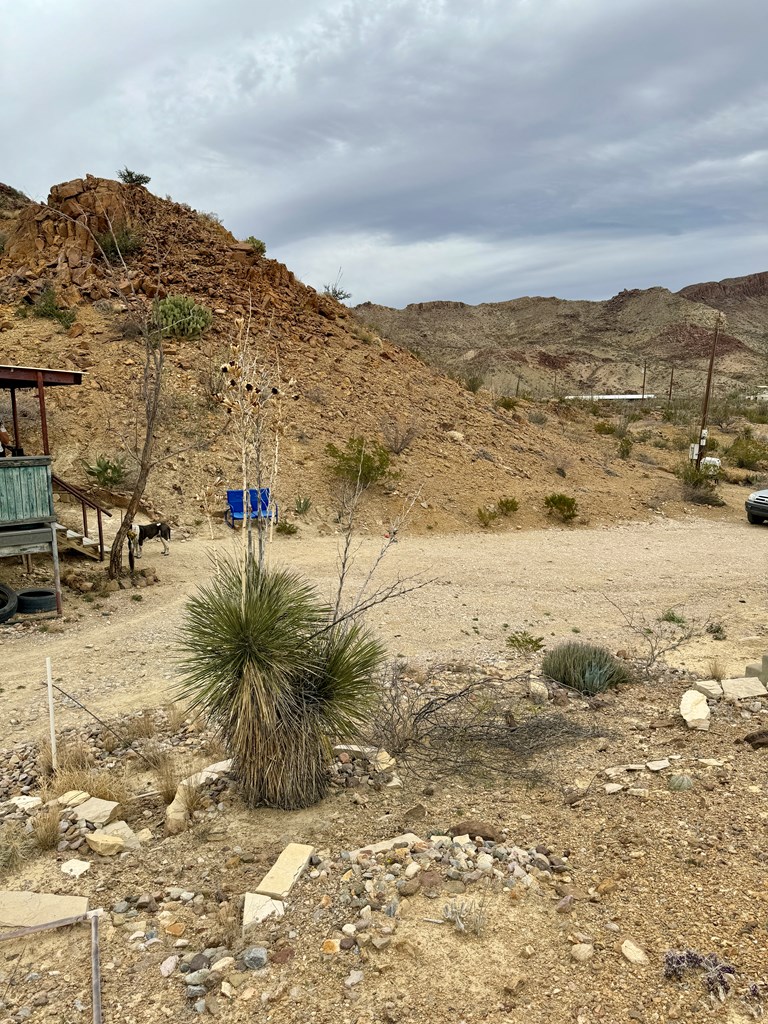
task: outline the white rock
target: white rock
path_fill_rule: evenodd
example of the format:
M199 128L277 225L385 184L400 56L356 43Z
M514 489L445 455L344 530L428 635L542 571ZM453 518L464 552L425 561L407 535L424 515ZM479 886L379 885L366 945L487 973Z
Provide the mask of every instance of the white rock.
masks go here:
M417 862L413 862L406 867L404 874L407 879L410 879L416 876L421 871L421 867Z
M710 711L705 695L695 690L688 690L683 695L680 702L680 713L689 728L708 732L710 725Z
M66 875L73 878L78 878L90 869L91 862L74 858L61 865L61 871Z
M23 811L27 813L41 806L43 801L40 797L34 797L26 795L19 795L10 798L8 802L16 806L18 810Z
M78 806L78 818L99 826L105 825L116 818L119 810L119 803L112 801L103 800L95 797L91 797Z
M548 702L549 698L549 691L546 685L540 681L531 679L528 684L528 695L533 702L539 704L544 704Z
M84 791L76 790L72 790L63 794L58 798L58 802L61 806L74 808L82 804L90 798L90 794Z
M606 794L612 795L622 791L624 788L621 784L615 783L610 783L603 786Z
M670 767L670 762L667 758L647 762L646 766L650 771L657 772L669 767Z
M621 953L628 961L635 964L644 965L649 964L649 959L644 950L631 940L627 939L621 944Z
M139 849L141 844L138 837L126 822L121 820L107 825L101 830L104 834L118 836L123 839L124 845L124 849L129 850Z
M244 901L242 929L243 936L252 927L262 923L266 919L272 916L279 918L284 916L285 906L283 902L262 894L246 892Z
M571 957L578 962L585 962L590 959L591 959L594 954L594 946L589 943L578 943L571 947Z
M364 978L364 973L360 970L352 970L349 975L344 981L344 985L348 988L352 988L362 982Z
M477 856L476 863L476 868L479 870L489 874L493 871L494 863L493 857L487 853L481 853Z
M170 977L175 971L179 961L179 955L170 955L160 966L160 972L163 977Z

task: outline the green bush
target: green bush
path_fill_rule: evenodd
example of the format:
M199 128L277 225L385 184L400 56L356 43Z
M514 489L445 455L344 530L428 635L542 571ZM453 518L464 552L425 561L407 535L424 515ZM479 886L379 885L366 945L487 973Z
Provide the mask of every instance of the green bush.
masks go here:
M117 172L118 177L121 182L132 185L147 185L151 180L150 176L137 172L132 171L126 167Z
M477 515L480 526L486 529L494 525L498 518L498 512L495 507L491 509L482 506L477 508Z
M266 244L261 240L252 235L247 238L246 237L245 242L250 245L253 250L260 256L264 256L266 253Z
M331 471L333 476L346 483L366 489L374 484L390 478L394 475L390 470L391 457L389 451L375 440L369 440L359 436L352 436L342 449L331 443L327 444L325 450L331 461Z
M535 636L526 630L518 630L510 633L506 638L506 644L515 651L522 654L532 654L536 653L542 649L544 645L544 638Z
M236 560L220 559L212 579L189 600L181 632L184 680L177 697L202 714L222 735L233 762L233 770L247 805L297 809L315 804L326 795L329 785L330 743L352 739L367 719L378 693L375 677L385 656L381 644L360 625L334 623L327 606L313 586L303 576L287 570L261 569L255 560L247 563L244 572Z
M191 297L182 295L174 295L154 301L152 327L164 337L199 337L212 323L212 314L210 310L194 301Z
M511 396L504 395L499 397L494 404L496 408L505 410L506 411L511 411L515 409L518 404L518 400Z
M568 687L589 695L599 693L618 685L633 682L632 675L624 664L616 658L605 648L573 641L569 641L556 647L545 655L542 662L542 670L547 676Z
M292 536L298 533L298 528L295 524L283 519L281 519L275 527L275 531L279 534L287 536Z
M562 493L557 492L549 495L544 499L544 505L550 515L555 514L564 522L568 522L574 519L578 514L578 504L575 498Z
M296 515L302 516L307 514L310 510L312 504L311 499L307 496L297 496L294 505L294 511Z
M634 441L627 435L620 440L618 450L619 457L623 459L628 459L631 455L634 444Z
M143 242L142 236L126 223L114 225L113 230L96 234L95 238L108 260L121 258L126 259L142 250Z
M38 317L56 320L66 329L70 328L76 320L76 311L59 306L55 291L52 285L48 284L43 289L37 299L33 302L31 312Z
M85 471L90 477L94 478L99 485L106 488L118 487L125 482L127 475L124 459L120 458L112 460L105 456L99 456L93 466L84 464Z
M726 453L729 460L739 468L754 470L760 468L768 459L768 445L754 437L750 428L745 428L738 436Z
M616 429L615 425L602 419L594 424L594 428L595 432L601 435L611 435L615 433Z
M467 377L463 380L464 385L471 393L476 394L484 384L484 377L476 374Z
M511 497L509 498L500 498L496 504L496 509L499 515L506 517L508 517L519 510L519 503L516 498Z
M545 425L548 421L548 417L543 411L533 409L529 412L528 419L530 423L538 425Z
M687 461L675 472L682 484L683 500L689 503L718 507L726 504L717 492L718 474L710 471L697 468L694 462Z

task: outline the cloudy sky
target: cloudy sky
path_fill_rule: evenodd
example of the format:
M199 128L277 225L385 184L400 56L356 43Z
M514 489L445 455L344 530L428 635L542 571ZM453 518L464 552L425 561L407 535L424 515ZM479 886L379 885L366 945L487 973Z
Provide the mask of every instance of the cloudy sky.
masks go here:
M256 235L303 280L318 288L341 273L352 298L395 305L440 298L493 302L531 293L601 299L625 287L668 286L768 270L768 18L764 0L312 0L132 0L128 5L92 0L0 0L0 180L44 199L51 184L88 173L111 177L124 164L152 175L151 190L217 213L238 237Z

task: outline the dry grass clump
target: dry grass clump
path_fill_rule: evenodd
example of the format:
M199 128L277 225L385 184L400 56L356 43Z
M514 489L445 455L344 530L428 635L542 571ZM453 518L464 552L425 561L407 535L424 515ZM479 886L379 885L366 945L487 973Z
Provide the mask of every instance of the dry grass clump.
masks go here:
M93 762L93 753L89 744L81 738L70 738L57 744L57 751L58 771L75 771L89 768ZM40 774L44 778L53 775L53 760L50 740L43 740L39 746L37 761Z
M60 839L60 811L55 805L40 810L31 820L31 829L34 845L40 852L51 850L56 848Z
M172 758L166 758L154 769L155 780L158 791L166 805L170 804L174 799L179 783L181 780L181 775Z
M709 678L720 682L725 678L727 678L727 669L722 660L716 657L711 659L708 665Z
M72 790L87 792L91 796L106 800L124 803L131 799L131 795L125 779L124 773L112 770L82 769L60 769L51 779L51 788L55 796L59 796Z
M120 731L126 744L129 745L135 741L141 739L148 739L154 737L158 730L154 712L150 710L145 710L141 714L126 721Z
M186 706L178 702L172 702L165 706L165 712L167 716L169 728L172 734L179 732L184 725L187 718L187 710Z
M12 822L5 825L0 831L0 871L11 872L19 868L26 856L28 849L29 838L20 823Z

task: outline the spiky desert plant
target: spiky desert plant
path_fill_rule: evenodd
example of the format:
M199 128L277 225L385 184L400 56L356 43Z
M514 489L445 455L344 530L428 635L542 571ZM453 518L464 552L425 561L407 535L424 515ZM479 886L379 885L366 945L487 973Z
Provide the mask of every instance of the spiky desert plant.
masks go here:
M219 561L212 580L190 599L182 631L184 681L179 695L194 710L201 711L220 732L233 759L233 767L248 805L266 804L288 810L313 805L326 794L330 740L351 737L375 696L374 674L383 659L383 647L360 626L347 620L332 620L330 611L309 581L292 571L266 569L253 557L243 564L233 559Z

